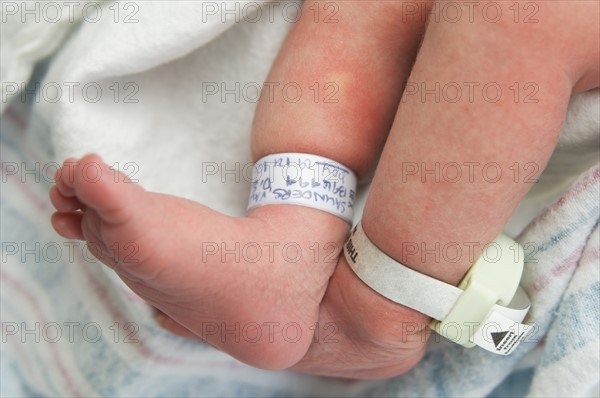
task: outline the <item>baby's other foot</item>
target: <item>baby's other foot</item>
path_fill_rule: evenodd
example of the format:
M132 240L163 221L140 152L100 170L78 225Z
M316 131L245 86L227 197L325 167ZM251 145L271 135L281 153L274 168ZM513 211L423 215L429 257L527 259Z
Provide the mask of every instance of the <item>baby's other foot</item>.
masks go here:
M426 343L432 333L427 327L428 321L427 317L411 309L395 303L380 295L359 279L349 266L342 254L321 306L319 324L329 325L329 334L321 334L314 342L303 359L291 369L318 375L359 379L387 379L407 372L419 362L425 353Z
M67 238L85 240L91 252L116 272L137 294L208 343L254 366L271 369L287 368L301 359L311 343L319 312L319 305L337 261L337 256L348 227L346 223L336 217L318 210L296 206L267 206L256 209L246 218L234 218L218 213L191 201L166 195L147 192L138 185L129 181L125 175L108 167L97 155L88 155L79 160L69 158L57 173L56 184L49 193L57 211L52 217L52 225L58 233Z

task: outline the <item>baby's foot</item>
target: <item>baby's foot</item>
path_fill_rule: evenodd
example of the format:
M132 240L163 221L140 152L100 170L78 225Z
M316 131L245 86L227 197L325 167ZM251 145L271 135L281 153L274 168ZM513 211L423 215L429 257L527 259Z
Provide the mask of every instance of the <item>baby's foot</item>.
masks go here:
M303 359L290 369L317 375L362 379L385 379L405 373L417 364L424 354L427 340L434 333L427 328L428 318L412 309L399 305L376 293L355 275L342 254L321 304L318 324L313 337L313 342ZM161 326L178 335L189 338L198 338L194 334L164 314L160 314Z
M138 294L161 311L212 345L251 365L272 369L289 367L302 358L311 343L319 312L319 306L334 268L348 225L336 217L318 210L297 206L267 206L256 209L246 218L233 218L216 212L194 202L166 195L147 192L127 179L125 175L109 168L97 155L88 155L80 160L71 159L57 172L56 185L49 194L57 211L52 218L52 224L57 232L66 238L86 240L91 252L111 268Z
M432 333L427 327L429 319L424 315L404 306L397 304L378 294L358 278L349 266L342 254L322 303L319 322L323 325L335 325L329 328L329 334L322 334L316 338L304 358L291 369L312 374L361 379L385 379L405 373L415 366L424 355L427 340Z

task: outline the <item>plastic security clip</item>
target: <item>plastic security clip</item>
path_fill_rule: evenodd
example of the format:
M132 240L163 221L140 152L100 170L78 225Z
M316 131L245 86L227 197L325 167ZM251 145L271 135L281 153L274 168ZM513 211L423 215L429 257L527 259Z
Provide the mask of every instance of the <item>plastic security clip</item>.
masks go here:
M371 242L359 223L353 230L344 247L344 253L349 265L360 279L378 293L395 302L416 310L433 318L429 327L450 340L467 347L479 346L495 354L508 355L521 343L534 326L523 323L530 308L529 298L519 285L524 263L524 254L521 246L509 238L502 235L486 247L486 252L496 252L492 255L484 253L469 270L458 287L451 285L409 268L389 257Z

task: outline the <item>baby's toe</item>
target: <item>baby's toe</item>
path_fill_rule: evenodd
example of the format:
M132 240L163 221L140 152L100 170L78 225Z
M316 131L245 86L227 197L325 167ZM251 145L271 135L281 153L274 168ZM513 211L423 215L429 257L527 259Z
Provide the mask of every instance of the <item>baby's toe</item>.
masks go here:
M79 212L65 213L57 213L52 214L51 221L52 225L56 232L63 237L67 239L85 240L81 229L81 222L83 214Z
M75 167L77 163L77 159L73 158L69 158L63 162L63 165L56 171L55 176L55 183L57 188L62 195L66 197L71 197L75 196L74 183Z
M128 181L125 175L107 166L98 155L93 154L85 156L79 161L75 175L75 182L74 186L76 195L81 203L97 212L103 221L113 224L119 224L128 221L144 199L139 193L144 191L137 185Z
M68 197L62 194L60 190L57 186L53 186L50 190L49 195L51 202L58 212L63 212L63 213L76 211L77 210L82 210L86 207L75 197Z

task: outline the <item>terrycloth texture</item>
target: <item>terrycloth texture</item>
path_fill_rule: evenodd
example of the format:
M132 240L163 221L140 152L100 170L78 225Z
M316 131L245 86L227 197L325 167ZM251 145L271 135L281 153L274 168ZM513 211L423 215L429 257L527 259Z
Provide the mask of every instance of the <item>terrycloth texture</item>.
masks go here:
M64 40L66 36L81 20L85 15L90 21L96 18L91 9L84 14L88 3L99 4L92 0L84 0L75 2L50 2L46 5L42 2L22 2L3 1L0 12L2 19L0 26L0 35L3 44L0 50L0 57L2 61L0 65L0 94L2 98L0 102L0 112L4 111L11 98L18 97L29 80L34 67L38 61L54 52Z
M529 396L589 395L597 391L599 368L599 325L598 234L600 169L595 165L527 227L518 240L532 251L522 283L532 299L538 331L509 358L496 357L478 349L467 350L444 341L432 342L425 358L410 374L387 381L351 382L252 369L202 344L174 337L156 327L149 308L91 256L81 243L61 241L49 226L50 205L46 197L51 178L47 162L97 150L110 164L117 163L149 189L189 197L229 214L243 214L249 184L232 176L201 176L203 164L231 167L247 162L250 124L255 105L251 92L241 89L262 83L290 24L276 6L272 22L266 15L257 22L222 23L222 14L209 15L206 2L189 2L138 2L135 24L114 24L113 13L93 24L84 22L56 55L42 84L72 82L101 86L103 95L95 104L76 90L73 102L65 93L56 104L42 99L29 118L19 100L2 115L2 227L1 312L2 329L0 393L4 396L56 396L79 395L126 396L426 396L506 394L507 386L498 386L512 371L520 392L527 390L527 365L535 366ZM573 98L559 147L543 178L515 218L514 233L520 231L524 220L561 193L575 177L598 161L599 90ZM21 70L16 64L27 58L29 67L48 52L54 39L50 38L45 51L19 60L2 58L9 70ZM232 93L221 98L221 83L230 90L240 81L239 103ZM545 335L539 364L528 354ZM207 95L205 88L219 86L219 95ZM2 32L2 49L9 37ZM37 29L31 25L18 33ZM49 30L62 31L56 23ZM17 54L23 46L12 46Z
M273 8L272 22L266 8L258 22L242 22L235 24L236 18L251 17L253 2L231 2L191 1L172 2L139 2L139 9L135 16L140 22L130 24L116 23L110 18L105 18L94 24L84 24L51 64L45 82L78 82L101 87L103 95L94 103L85 99L80 89L72 103L66 97L57 103L41 102L38 109L50 126L57 159L96 151L110 164L135 164L135 178L149 190L169 193L200 201L211 208L234 215L244 215L250 177L243 178L242 173L202 175L202 171L214 166L229 170L242 169L250 160L249 133L257 98L256 88L262 85L287 31L292 24L295 7L288 7L284 19L283 4ZM218 11L213 14L211 6L216 4ZM237 6L239 16L225 11L235 11ZM280 87L274 95L284 95ZM210 95L215 86L219 93ZM307 96L310 88L304 87ZM116 90L120 97L115 100Z

